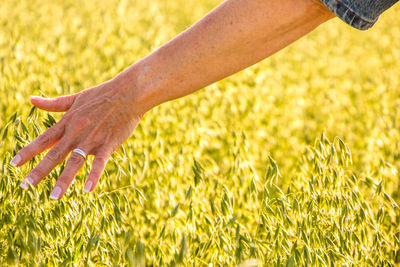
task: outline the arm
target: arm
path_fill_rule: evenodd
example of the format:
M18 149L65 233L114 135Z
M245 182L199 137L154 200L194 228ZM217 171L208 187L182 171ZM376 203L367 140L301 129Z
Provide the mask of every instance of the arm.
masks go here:
M83 191L88 192L94 189L104 169L109 156L127 139L145 113L153 107L170 100L184 96L247 67L273 54L312 30L319 25L334 16L319 0L227 0L190 28L149 55L131 66L111 80L73 95L49 99L31 96L31 102L36 106L47 111L66 112L60 121L18 152L11 162L12 166L20 166L46 149L51 148L44 158L27 176L20 185L24 188L28 188L28 183L35 186L68 156L71 150L78 147L87 153L95 156L92 168ZM84 163L84 158L77 153L71 153L63 172L57 181L49 198L56 199L61 198Z
M134 92L136 100L144 111L164 102L184 96L250 66L271 55L308 33L320 24L335 16L318 0L231 0L223 3L190 28L142 60L133 65L116 77L121 85L134 86L130 90Z

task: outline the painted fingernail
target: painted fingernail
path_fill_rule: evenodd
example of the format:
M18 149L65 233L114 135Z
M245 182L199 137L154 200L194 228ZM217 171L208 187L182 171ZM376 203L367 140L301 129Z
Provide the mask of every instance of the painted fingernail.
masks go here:
M21 182L20 187L24 189L29 189L29 184L33 185L31 184L33 184L33 179L31 177L27 177Z
M92 181L88 181L85 186L84 188L84 192L86 193L90 192L90 191L92 187Z
M62 190L61 187L57 186L52 190L52 191L50 195L50 199L57 200L58 200L58 199L60 196Z
M10 165L14 167L18 165L21 161L22 159L20 155L16 155L10 162Z

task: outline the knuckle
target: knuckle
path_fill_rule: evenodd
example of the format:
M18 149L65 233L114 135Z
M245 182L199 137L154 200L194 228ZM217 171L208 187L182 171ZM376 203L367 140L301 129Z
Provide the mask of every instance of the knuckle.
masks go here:
M98 156L99 163L100 162L105 162L109 159L105 156Z
M50 138L49 133L44 133L38 137L37 140L37 144L40 145L45 145L49 144L50 140Z
M61 175L59 179L57 180L56 185L56 186L60 186L63 190L63 191L67 189L70 183L69 182L66 176Z
M75 165L81 164L84 160L82 156L76 153L72 153L69 159L70 163L71 163Z
M23 158L24 160L24 158L30 156L28 155L32 153L31 150L31 144L29 144L19 150L17 154Z
M33 169L29 175L28 176L32 177L34 181L34 184L36 184L38 180L39 180L45 176L46 176L46 174L40 167L36 167L38 168Z
M62 156L59 150L55 149L51 149L47 154L46 156L50 161L57 162L61 160L62 158Z
M101 176L101 172L99 170L95 169L93 171L92 169L90 176L91 174L91 177L96 179L96 180Z
M97 156L97 160L103 164L106 164L109 158L110 157L104 156Z

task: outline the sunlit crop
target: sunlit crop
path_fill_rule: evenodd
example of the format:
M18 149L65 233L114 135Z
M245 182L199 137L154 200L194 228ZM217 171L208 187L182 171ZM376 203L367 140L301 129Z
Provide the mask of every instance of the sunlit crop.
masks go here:
M394 266L400 263L400 185L399 181L400 153L400 6L396 6L383 15L375 27L366 32L357 31L335 19L265 61L189 96L160 106L147 113L135 132L111 158L96 190L89 194L83 193L83 186L90 169L91 157L61 201L49 200L49 194L63 166L59 166L38 187L25 191L18 186L28 171L40 161L43 154L18 169L8 164L14 154L59 119L62 114L48 113L32 108L29 102L29 95L56 96L76 92L109 79L188 27L220 2L215 0L173 0L169 1L109 0L85 1L63 0L4 0L0 7L0 266L93 266L288 266Z

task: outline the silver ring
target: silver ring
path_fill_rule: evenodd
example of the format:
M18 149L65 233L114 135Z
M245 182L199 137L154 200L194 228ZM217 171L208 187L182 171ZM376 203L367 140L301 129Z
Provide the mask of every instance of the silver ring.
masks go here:
M76 148L71 151L74 152L75 152L79 154L83 157L84 157L85 160L87 158L87 154L82 150L78 148Z

